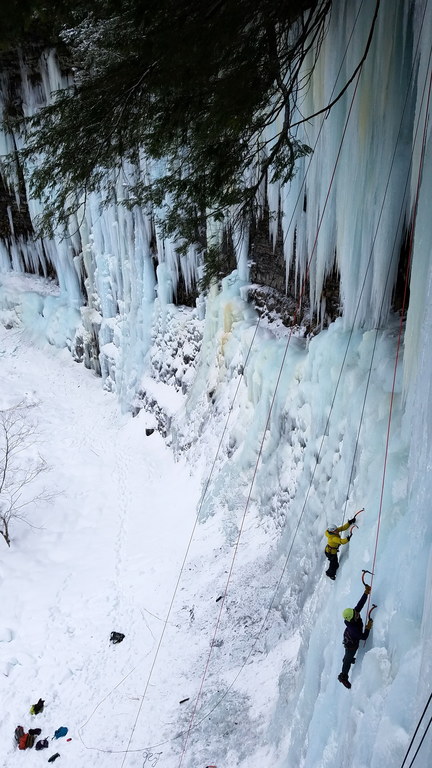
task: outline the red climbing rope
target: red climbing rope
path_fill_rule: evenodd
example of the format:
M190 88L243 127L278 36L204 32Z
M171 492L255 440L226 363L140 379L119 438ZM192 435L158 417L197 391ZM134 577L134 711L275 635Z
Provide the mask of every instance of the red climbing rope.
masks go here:
M371 585L372 586L376 562L381 520L386 474L394 398L397 371L405 317L405 312L408 289L408 283L412 259L413 246L415 226L418 208L419 195L425 155L427 131L432 83L432 71L429 77L429 83L424 122L421 152L417 180L416 189L410 233L407 265L405 277L404 290L400 319L398 337L394 367L388 419L381 488L375 544L372 568ZM426 80L422 98L422 104L426 85ZM371 598L369 594L368 605L368 611Z
M272 398L269 408L267 419L262 438L241 522L223 594L223 598L220 602L220 606L213 633L213 637L198 691L194 704L179 761L178 768L181 768L185 755L190 735L210 663L217 632L220 624L222 612L231 579L249 504L268 428L283 370L296 319L301 307L311 263L316 250L319 235L329 199L345 137L357 92L361 71L360 69L353 93L330 180L322 211L320 216L312 249L306 267L305 274L289 334L287 340ZM306 499L295 531L294 539L303 515L307 499ZM293 539L288 555L290 555L294 541ZM269 607L266 618L270 610Z

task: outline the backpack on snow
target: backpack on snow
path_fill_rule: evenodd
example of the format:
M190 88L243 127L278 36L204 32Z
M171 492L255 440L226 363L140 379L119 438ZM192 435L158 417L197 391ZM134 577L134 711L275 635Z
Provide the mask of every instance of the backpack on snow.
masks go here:
M18 748L21 750L25 750L27 747L27 742L29 737L29 733L24 733L20 738L18 744Z
M53 738L58 739L65 736L68 732L68 728L64 726L62 726L55 731Z
M35 746L35 749L39 751L40 750L47 748L48 748L49 744L48 738L47 740L46 738L38 741Z
M37 703L31 706L30 711L30 715L34 715L38 714L43 711L45 701L40 698Z
M124 634L119 632L113 631L110 636L110 641L114 644L120 643L124 638L125 636Z
M26 748L31 748L33 747L35 742L36 736L34 733L30 733L30 731L27 735Z
M21 738L24 734L24 730L22 726L20 725L16 727L14 734L16 743L18 745Z

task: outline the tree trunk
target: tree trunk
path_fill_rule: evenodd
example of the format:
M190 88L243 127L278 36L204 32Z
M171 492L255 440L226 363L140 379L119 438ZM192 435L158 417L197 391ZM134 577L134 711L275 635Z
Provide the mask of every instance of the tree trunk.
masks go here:
M9 548L10 546L10 541L7 522L2 517L3 528L0 532L7 544Z

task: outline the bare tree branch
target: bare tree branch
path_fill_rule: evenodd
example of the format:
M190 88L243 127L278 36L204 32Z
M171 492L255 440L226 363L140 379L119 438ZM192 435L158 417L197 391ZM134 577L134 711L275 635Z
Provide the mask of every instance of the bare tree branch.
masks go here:
M45 460L38 454L34 455L33 449L37 441L37 432L36 425L29 418L28 412L30 407L21 403L14 407L0 412L0 533L10 547L10 524L15 518L26 521L22 510L39 503L51 501L55 495L44 489L29 498L26 488L33 483L40 474L48 470Z

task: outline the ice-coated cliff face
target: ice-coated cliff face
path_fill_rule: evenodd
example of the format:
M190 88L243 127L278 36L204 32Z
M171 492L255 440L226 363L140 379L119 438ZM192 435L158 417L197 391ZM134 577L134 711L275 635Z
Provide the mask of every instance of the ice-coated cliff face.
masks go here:
M286 328L273 317L261 321L248 298L248 241L238 241L238 268L191 308L172 304L179 285L193 287L201 266L193 250L179 260L173 242L162 242L146 213L116 205L101 211L97 194L90 197L64 240L31 241L20 228L14 179L9 176L9 232L0 245L0 318L6 326L22 325L37 343L70 348L75 357L101 373L104 386L117 393L127 411L145 407L130 428L157 427L176 455L185 455L202 490L196 513L200 523L182 583L181 608L174 607L165 666L156 673L185 685L197 711L185 753L185 765L211 764L252 768L389 768L400 765L430 693L432 617L431 613L432 375L432 220L432 150L430 118L432 3L380 1L368 59L331 111L299 125L299 137L314 148L288 187L267 186L270 210L281 208L285 259L300 281L308 272L310 297L320 320L326 312L326 277L338 268L342 316L312 339ZM327 33L310 87L298 105L306 118L336 98L361 61L377 5L371 0L335 0ZM361 569L375 570L373 598L379 605L372 635L358 653L349 693L337 680L343 654L341 610L361 597ZM151 686L136 736L138 746L163 742L166 765L178 768L188 716L157 699L157 686ZM344 554L336 583L325 578L324 529L363 508L358 528ZM53 51L40 60L41 81L37 87L22 63L22 96L25 109L32 112L62 82ZM119 718L112 750L121 749L130 725L120 701L117 711L109 699L110 714ZM415 760L415 768L430 766L430 729ZM97 751L81 755L90 764L110 765L111 756ZM14 347L9 338L1 352L14 376ZM87 743L101 745L97 720L84 733ZM400 319L406 275L408 317ZM78 682L70 687L72 701L83 701ZM424 720L408 761L408 766L428 724ZM13 147L13 135L4 133L2 152ZM28 200L31 220L38 214L37 201ZM270 218L270 237L276 238L275 219ZM95 428L103 429L103 420L93 416ZM191 617L185 630L184 611ZM130 449L123 441L119 453Z

